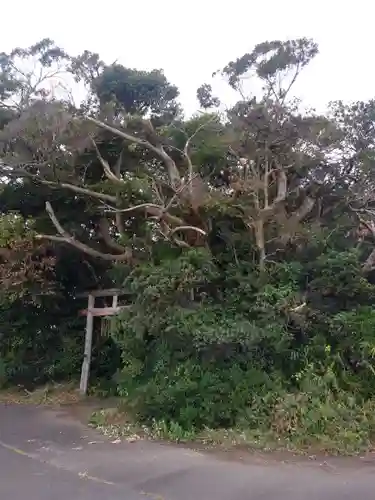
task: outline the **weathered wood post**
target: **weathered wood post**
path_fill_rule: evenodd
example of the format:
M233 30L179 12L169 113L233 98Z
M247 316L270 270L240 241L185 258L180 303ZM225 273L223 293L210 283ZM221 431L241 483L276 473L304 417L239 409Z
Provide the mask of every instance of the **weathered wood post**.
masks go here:
M87 393L89 377L90 373L91 355L92 349L93 327L93 322L94 318L93 311L95 303L95 298L93 294L89 294L88 299L88 304L86 320L85 342L84 349L84 354L81 373L80 386L80 391L82 395L86 395Z
M94 290L82 293L76 295L76 298L88 298L88 304L87 309L79 311L81 315L86 315L86 327L85 336L84 355L82 364L80 384L80 392L83 396L87 394L90 372L91 357L93 338L94 317L106 318L117 314L129 306L119 306L118 301L119 297L127 293L125 291L117 289L108 289L106 290ZM112 297L112 307L103 307L95 308L95 299L98 297Z

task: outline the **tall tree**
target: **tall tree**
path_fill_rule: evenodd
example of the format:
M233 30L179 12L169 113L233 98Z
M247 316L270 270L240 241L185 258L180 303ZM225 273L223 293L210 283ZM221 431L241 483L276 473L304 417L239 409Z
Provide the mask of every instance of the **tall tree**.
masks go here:
M217 114L206 114L184 123L177 111L177 89L169 84L160 71L141 72L124 68L116 64L107 67L97 55L86 51L80 57L70 58L60 49L53 49L67 64L66 69L88 85L91 98L79 109L64 101L52 99L50 94L39 95L37 99L26 103L2 129L3 157L3 173L15 179L23 178L23 186L38 185L58 190L64 200L84 209L86 215L67 216L66 206L61 213L48 195L44 200L49 220L57 233L45 232L38 237L67 244L89 255L111 262L134 262L147 258L156 241L164 240L179 248L209 246L210 235L223 216L240 222L250 244L257 249L259 267L264 271L268 259L279 258L290 243L305 238L312 223L319 226L335 206L334 199L341 196L340 201L348 208L353 192L345 188L345 163L354 161L345 155L354 136L338 109L331 118L301 113L289 93L301 71L318 52L314 41L304 38L285 42L275 41L258 44L253 51L229 63L222 71L231 86L241 92L241 81L252 73L263 82L263 98L242 97L222 121ZM207 105L217 104L217 100L210 97L210 86L200 88ZM43 64L51 64L50 57L45 63L42 54L38 60ZM30 56L30 49L21 53Z

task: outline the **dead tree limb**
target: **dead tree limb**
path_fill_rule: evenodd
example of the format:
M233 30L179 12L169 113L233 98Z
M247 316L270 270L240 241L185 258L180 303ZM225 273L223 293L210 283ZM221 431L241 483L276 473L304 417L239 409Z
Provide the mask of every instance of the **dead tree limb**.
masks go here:
M102 217L99 222L99 226L100 234L102 237L107 246L113 250L121 253L125 251L126 251L126 247L123 246L117 242L113 239L110 233L110 224L107 218L106 217Z
M104 253L92 248L85 244L77 240L63 228L56 216L50 203L46 201L46 210L48 214L50 219L60 236L56 236L43 234L36 235L38 239L47 239L53 241L63 242L71 245L72 246L89 255L109 261L127 261L131 259L131 249L126 249L124 253L120 254L112 254Z
M93 145L97 156L103 168L103 170L108 180L115 182L115 183L123 185L124 183L121 179L119 171L117 176L111 169L109 163L103 158L95 141L91 136L90 138ZM121 153L120 158L123 157Z
M116 203L116 196L91 190L77 185L63 182L61 183L54 181L49 181L31 173L24 169L16 167L12 169L8 167L4 168L0 168L0 172L3 172L5 175L14 177L27 178L39 184L45 185L54 188L59 188L69 190L77 194L80 194L110 203Z
M92 117L86 117L87 120L95 124L99 127L103 129L107 130L120 137L132 143L137 144L153 152L164 164L166 166L171 184L174 188L178 187L180 180L180 175L176 164L172 158L164 149L162 145L157 146L146 140L128 133L115 127L109 125L103 122Z

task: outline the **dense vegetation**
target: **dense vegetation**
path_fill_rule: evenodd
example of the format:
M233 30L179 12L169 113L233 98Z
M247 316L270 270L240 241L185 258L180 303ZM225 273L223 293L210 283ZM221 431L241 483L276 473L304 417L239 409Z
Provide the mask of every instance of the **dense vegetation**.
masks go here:
M128 290L130 307L117 318L109 338L96 331L92 383L105 378L108 388L122 396L139 421L188 434L207 428L237 428L305 444L315 439L325 446L340 440L349 449L368 445L374 433L375 351L375 189L375 102L331 103L325 117L303 107L292 96L293 83L319 49L311 39L300 40L263 42L218 72L239 95L238 103L226 111L207 83L196 91L202 111L186 119L178 102L178 89L168 82L162 71L140 71L102 62L98 55L87 51L73 58L48 39L26 49L0 54L1 225L0 384L32 383L76 377L80 367L83 329L76 292L116 285ZM85 102L74 104L67 89L68 76L87 90ZM250 77L262 80L263 95L245 96L242 83Z

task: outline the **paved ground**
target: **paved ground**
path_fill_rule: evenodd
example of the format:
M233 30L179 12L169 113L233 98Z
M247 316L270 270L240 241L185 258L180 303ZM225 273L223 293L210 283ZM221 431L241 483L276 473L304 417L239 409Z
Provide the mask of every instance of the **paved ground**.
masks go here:
M231 461L219 460L214 457L176 447L147 442L124 443L118 444L112 443L70 418L68 414L40 408L0 405L0 499L26 500L141 500L147 498L158 500L356 500L373 500L375 496L375 463L356 462L331 464L315 462L287 464L255 459L245 464Z
M112 487L110 493L107 485L99 483L86 479L81 479L67 471L44 464L24 456L15 453L2 447L0 451L0 498L12 500L95 500L111 499L116 500L145 500L144 496L134 493L127 487L116 488Z

